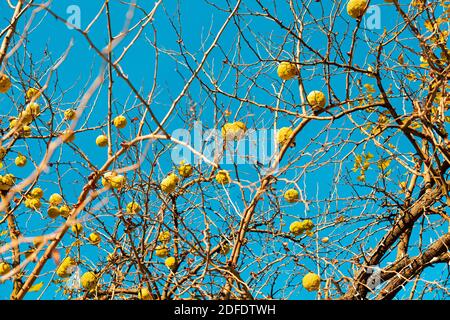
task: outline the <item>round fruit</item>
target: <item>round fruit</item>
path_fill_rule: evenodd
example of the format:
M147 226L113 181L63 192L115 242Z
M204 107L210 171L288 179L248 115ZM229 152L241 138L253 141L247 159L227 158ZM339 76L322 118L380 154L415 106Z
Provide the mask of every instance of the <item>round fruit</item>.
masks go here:
M170 241L171 239L171 235L169 231L164 231L160 233L158 237L158 240L164 243L166 243Z
M39 199L43 197L44 193L42 189L38 187L35 188L34 187L30 193L30 196L33 198Z
M24 156L20 154L15 158L15 162L16 166L20 167L24 167L25 166L27 162L27 158Z
M56 193L55 193L51 195L49 199L49 203L53 206L57 206L61 204L63 200L62 196L60 194Z
M288 189L284 194L284 198L285 198L287 202L291 203L296 202L299 198L299 192L297 190L293 189Z
M228 171L224 170L219 170L221 171L218 171L215 177L216 181L221 184L227 184L231 182L231 179Z
M73 233L77 236L79 236L82 231L83 231L83 226L79 223L75 223L77 224L72 225L71 229Z
M305 275L302 280L302 284L305 289L311 292L311 291L315 291L319 290L320 284L321 279L320 278L317 274L313 273L309 273Z
M313 110L319 110L324 108L326 103L326 98L324 94L320 91L313 91L308 94L307 99L308 103L312 106Z
M285 80L289 80L295 78L299 73L297 66L293 63L284 61L286 62L282 62L278 65L277 72L278 76L282 79Z
M179 181L179 179L177 175L173 173L172 173L167 176L167 177L163 179L160 185L161 189L166 193L171 193L175 190L177 185Z
M368 1L366 0L350 0L347 4L347 12L351 17L356 19L361 17L364 13L367 7Z
M8 263L4 262L0 262L0 276L3 276L7 274L11 271L11 267Z
M99 135L96 139L96 145L100 147L104 147L108 145L108 140L107 136L103 135Z
M162 246L158 246L155 248L155 252L156 256L157 256L161 258L165 258L169 256L169 251L167 247Z
M128 203L126 209L127 213L132 214L136 214L140 212L141 210L141 209L140 205L136 202L132 201L133 202Z
M116 128L121 129L125 128L127 124L127 120L124 116L120 115L122 116L116 116L118 117L114 118L113 123Z
M94 272L90 271L88 271L81 276L81 283L82 287L88 290L91 290L95 288L98 282L98 278L96 274Z
M39 98L41 94L40 90L35 88L29 88L26 93L26 97L28 101L33 100L35 100Z
M48 216L53 219L55 219L60 215L60 211L58 207L54 206L50 206L47 211Z
M66 205L62 205L59 210L60 210L60 215L65 218L67 218L69 215L70 211L70 207Z
M75 138L75 134L72 130L68 129L66 130L65 130L61 136L63 142L68 143L73 142Z
M165 264L169 269L173 270L172 271L176 269L177 265L177 262L175 257L169 257L165 260Z
M94 232L89 235L89 242L94 245L98 245L101 241L101 237L98 233Z
M8 76L6 74L0 73L0 93L5 93L10 89L12 85L10 80Z
M74 259L70 257L67 257L63 259L63 260L56 270L56 274L60 277L63 278L69 278L75 269L76 265L76 263Z
M183 178L187 178L191 176L193 172L193 168L192 165L188 164L184 164L184 162L182 162L178 168L178 172Z
M291 128L287 127L284 127L280 129L277 134L277 140L278 144L283 145L287 144L289 140L293 134L293 130ZM295 146L295 138L294 141L291 142L291 146Z
M76 114L75 110L71 109L67 109L66 111L65 109L64 115L64 119L67 120L74 120L76 118Z

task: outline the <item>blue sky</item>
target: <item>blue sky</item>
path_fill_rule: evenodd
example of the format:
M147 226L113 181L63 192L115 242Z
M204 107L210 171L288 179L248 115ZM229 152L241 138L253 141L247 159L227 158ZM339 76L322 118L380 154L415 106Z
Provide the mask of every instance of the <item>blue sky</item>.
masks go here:
M33 53L34 67L44 70L65 52L72 40L74 45L57 72L57 89L53 88L54 79L47 93L60 103L60 109L78 106L80 95L90 84L102 65L102 60L80 33L69 29L51 15L39 13L32 25L39 25L30 34L27 50ZM276 59L287 60L292 58L292 42L288 42L282 50L275 46L282 41L285 31L263 17L241 18L242 27L248 26L255 34L248 37L260 51L261 62L245 44L241 42L240 70L245 74L239 78L238 94L245 94L255 75L265 69L265 74L257 76L258 88L253 88L250 95L266 105L277 104L272 90L280 88L281 82L276 75ZM185 85L184 77L190 77L191 73L181 61L176 35L167 18L176 12L176 2L171 2L158 10L155 16L158 47L174 54L160 53L156 93L151 109L160 120L164 116L173 100ZM201 60L204 50L212 41L211 37L203 43L209 29L214 36L228 15L199 0L179 2L180 7L183 43L197 61ZM148 26L121 63L121 69L146 97L153 84L155 51L149 43L154 37L152 28ZM334 195L333 181L343 159L343 170L352 170L354 157L332 159L328 158L335 151L341 156L348 153L354 146L350 144L342 148L337 142L324 157L331 161L330 165L316 168L306 177L299 179L298 184L309 199L326 199ZM351 141L361 139L362 135L351 131L353 124L344 117L328 127L329 134L319 134L328 123L319 122L311 123L297 139L296 149L305 153L296 164L296 168L285 174L283 178L295 180L302 172L301 166L319 155L314 152L325 142L329 142L341 130L347 131ZM105 130L104 121L107 110L107 84L105 83L88 105L89 119L87 125L81 118L77 130L84 124L90 127L104 124L96 130L79 133L76 138L85 153L93 163L100 165L107 159L106 151L99 152L94 142L97 135ZM62 178L66 200L74 202L86 177L86 169L76 163L70 172L64 173L75 160L70 146L63 145L55 155L67 166L60 166L59 176L54 172L43 175L42 180L46 195L59 191L54 181ZM215 48L206 63L206 69L220 79L221 89L232 93L236 86L234 72L227 77L220 73L224 56L222 50L227 52L237 47L237 27L231 23L220 39L221 50ZM282 206L285 214L282 227L285 231L291 222L300 218L311 218L317 224L325 225L336 216L328 217L325 213L342 210L342 204L319 202L311 206L308 212L302 203ZM195 80L189 91L190 99L183 98L180 103L179 113L186 112L191 104L204 106L200 119L206 128L221 126L225 121L224 114L216 114L212 100ZM301 256L308 269L326 275L330 266L324 266L303 255L305 245L309 254L323 256L332 255L336 244L349 245L352 237L334 239L329 247L323 247L317 240L306 238L299 244L290 246L293 253ZM273 127L273 115L269 113L260 114L260 110L254 107L244 108L233 100L219 95L217 103L229 109L233 119L245 122L249 128L261 127L261 123L268 128ZM85 1L55 1L50 8L61 17L68 17L66 10L68 5L75 4L81 8L81 27L84 28L96 15L102 4ZM374 42L383 32L384 28L390 30L399 22L399 18L392 18L395 9L381 1L371 1L371 4L380 4L382 29L360 31L358 36ZM114 110L116 115L133 106L136 100L124 81L117 79L114 85ZM47 232L58 227L62 220L52 222L38 215L27 216L22 212L19 219L38 233ZM100 50L108 43L106 17L103 13L88 33ZM305 81L305 90L326 90L321 68L304 67L302 74L311 80ZM111 248L97 248L87 245L81 247L82 255L89 259L81 269L95 268L97 263ZM127 7L117 1L111 1L113 34L117 34L123 27ZM279 287L283 288L286 282L299 281L306 270L299 270L291 261L280 278ZM304 38L313 47L323 53L326 42L324 36L309 26ZM374 62L374 58L364 41L359 41L355 62L362 67ZM354 232L363 226L365 219L337 230L326 226L320 233L320 237ZM286 82L283 106L289 107L290 102L299 104L297 82ZM334 74L331 86L340 99L345 98L345 74ZM335 30L344 32L355 27L356 21L348 19L345 12L337 19ZM159 171L153 178L160 179L175 166L168 154L161 159ZM27 299L43 298L49 299L62 297L60 293L55 293L52 284L45 292L29 293ZM312 2L309 9L318 17L325 16L332 10L328 5ZM376 225L372 240L363 244L368 248L374 245L384 234L383 223ZM169 132L188 126L180 115L169 122ZM394 182L404 178L404 169L393 161L391 168ZM276 9L281 20L293 19L283 0ZM310 299L316 295L298 287L289 298ZM54 263L49 261L43 271L42 281L46 284L53 275ZM241 174L251 182L258 179L251 166L243 165ZM338 194L344 198L356 193L342 180ZM135 129L129 125L119 136L114 135L118 142L133 136ZM345 211L345 217L360 216L363 203L356 203L353 210ZM410 152L411 148L403 138L395 138L393 142L404 152ZM113 55L118 56L134 35L133 31L116 49ZM272 56L257 42L266 40L271 35ZM0 299L7 298L11 283L0 284ZM32 170L32 166L21 169L11 169L19 177L24 177ZM367 179L377 183L380 171L374 170L367 174ZM147 12L153 8L154 1L137 1ZM292 125L291 119L283 116L278 121L278 127ZM367 214L377 214L383 210L378 206L367 206ZM383 156L372 144L367 144L364 151ZM141 114L142 110L138 108L124 114L130 119ZM434 277L442 273L436 268L425 272L424 277ZM280 193L293 185L280 181L276 186ZM62 243L65 248L74 241L73 235L67 235ZM239 197L241 191L233 185L229 191L232 197ZM338 36L342 47L350 46L350 39ZM262 215L271 205L264 202L258 210ZM208 86L211 80L202 71L199 76ZM40 63L45 50L53 60ZM55 114L54 124L62 123L62 113ZM32 141L29 148L42 148L42 143ZM131 24L135 23L143 16L137 10ZM255 1L244 1L246 6L257 8ZM14 88L11 93L16 96L23 94L19 88ZM192 57L187 61L194 70L197 65ZM156 127L152 123L143 130L148 133ZM290 158L298 156L298 152L291 152L282 165ZM375 80L365 77L363 83L375 84ZM252 269L244 268L243 277L248 277ZM5 16L0 16L0 27L5 26ZM323 27L327 27L329 19L318 22ZM158 148L158 142L151 146L150 154ZM281 250L280 244L276 246L265 250ZM357 96L359 92L352 88L352 97ZM233 170L233 165L225 165L224 169ZM1 98L2 103L11 103L9 99ZM143 170L149 170L148 163L144 163ZM310 59L305 51L301 58ZM105 218L106 223L113 223L113 219ZM362 186L357 192L368 192ZM251 249L258 253L260 248L255 246ZM23 57L23 51L19 49L18 56ZM61 90L65 91L63 98L59 96ZM22 230L28 237L36 234L26 234L28 230ZM391 181L393 190L398 185ZM18 29L25 27L22 21ZM39 124L45 129L45 121ZM344 252L341 258L348 258ZM46 74L40 81L45 82ZM405 44L409 36L405 34ZM435 234L425 234L435 238ZM2 1L0 11L4 10ZM225 1L218 2L225 6Z

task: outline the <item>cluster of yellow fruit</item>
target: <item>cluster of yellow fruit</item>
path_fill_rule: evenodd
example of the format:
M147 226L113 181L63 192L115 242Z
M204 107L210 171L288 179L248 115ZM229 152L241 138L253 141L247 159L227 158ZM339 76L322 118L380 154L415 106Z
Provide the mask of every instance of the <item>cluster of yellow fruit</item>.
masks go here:
M34 102L29 102L24 110L19 115L17 119L13 117L9 119L9 127L11 130L16 129L20 137L27 137L31 136L31 127L28 125L35 119L36 119L40 112L40 105Z
M290 232L296 236L301 235L304 231L309 236L313 235L312 234L311 230L314 228L314 224L311 220L307 219L306 220L300 221L296 221L292 223L291 224L289 230L290 228Z
M60 277L63 278L67 278L71 276L75 269L77 265L77 264L73 258L71 257L67 257L63 259L63 260L56 270L56 274Z
M133 201L131 202L129 202L126 207L126 212L129 214L136 214L140 212L141 211L141 207L140 206L137 202Z
M31 190L28 194L24 202L25 206L30 209L37 210L41 208L41 197L42 199L44 193L42 189L38 187L36 187Z
M161 189L166 193L172 193L176 188L179 182L179 179L177 175L173 173L172 173L167 176L167 177L163 179L160 185Z
M178 172L183 178L187 178L191 176L193 173L193 166L189 164L185 163L184 159L183 161L180 162L180 166L178 168Z
M103 175L102 180L102 185L107 188L121 189L122 188L126 185L126 180L125 176L117 174L116 172L107 172Z
M121 129L125 128L127 124L127 119L123 116L121 115L114 118L113 123L116 128Z
M16 180L15 176L12 174L7 174L3 176L1 174L0 177L0 191L8 191L13 187Z
M318 291L320 286L320 282L321 280L319 275L310 272L303 277L302 282L303 287L307 290L311 292L312 291Z
M231 178L229 172L226 170L219 170L216 175L215 178L217 182L224 185L229 183L231 182Z
M278 144L283 145L287 144L293 135L293 131L291 128L287 127L284 127L277 131L277 140ZM295 137L289 146L294 147L295 145Z
M48 208L47 213L50 218L55 219L60 215L66 218L68 217L70 212L70 208L68 205L64 204L59 207L58 207L63 201L63 199L61 195L57 193L55 193L50 196L49 201L50 206Z
M10 80L8 76L6 74L0 73L0 93L5 93L10 89L12 85Z
M88 290L92 290L97 286L98 280L99 280L97 275L92 271L88 271L81 276L81 284L83 288Z
M222 136L223 140L227 141L234 140L238 140L244 137L247 130L247 129L246 125L242 122L239 121L231 123L227 123L221 128Z
M96 141L96 145L100 147L104 147L108 145L108 139L106 135L99 135L98 137L97 135Z
M289 62L284 61L279 64L277 69L277 73L280 78L284 80L289 80L295 78L299 73L299 71L296 65L296 64Z
M365 12L367 8L368 2L368 0L350 0L347 4L347 13L353 18L357 19L362 17L362 16Z
M165 258L169 256L169 250L167 246L171 239L172 238L170 232L168 231L164 231L160 233L158 237L158 241L162 242L162 245L158 245L155 249L155 255L161 258Z
M145 288L140 288L138 291L138 299L141 300L151 300L151 296L150 292L148 288L144 287Z
M288 189L284 194L284 198L285 198L287 202L291 203L296 202L299 198L299 192L295 189Z
M0 276L3 276L7 274L11 271L11 267L10 264L9 264L5 262L0 262Z

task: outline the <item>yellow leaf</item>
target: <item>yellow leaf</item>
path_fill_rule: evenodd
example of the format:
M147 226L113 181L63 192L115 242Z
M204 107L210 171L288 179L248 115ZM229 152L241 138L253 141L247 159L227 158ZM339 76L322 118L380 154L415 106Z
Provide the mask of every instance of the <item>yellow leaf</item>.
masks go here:
M42 287L43 286L43 282L41 282L39 283L34 285L30 288L28 292L35 292L39 291Z

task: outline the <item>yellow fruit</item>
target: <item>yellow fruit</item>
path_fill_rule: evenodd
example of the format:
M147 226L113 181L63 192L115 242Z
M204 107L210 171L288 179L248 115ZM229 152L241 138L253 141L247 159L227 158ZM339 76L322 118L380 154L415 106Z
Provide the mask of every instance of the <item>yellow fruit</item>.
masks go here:
M351 17L356 19L361 17L364 13L367 7L368 1L366 0L350 0L347 4L347 12Z
M108 140L107 136L103 135L99 135L96 139L96 145L100 147L104 147L108 145Z
M12 174L6 174L5 176L1 176L0 174L0 190L7 191L11 189L14 185L16 179L14 175Z
M38 187L34 188L33 188L29 195L33 198L39 199L43 197L44 193L42 189Z
M20 167L24 167L25 166L27 162L27 158L24 156L20 154L15 158L15 162L16 166Z
M304 231L302 222L298 221L294 221L296 222L291 223L290 228L289 228L291 233L292 233L296 236L301 235Z
M160 233L158 237L158 240L164 243L166 243L170 241L171 239L171 235L169 231L164 231Z
M284 198L285 198L287 202L291 203L296 202L299 198L299 192L297 190L293 189L288 189L284 194Z
M314 224L311 219L307 219L302 222L303 226L303 228L305 231L309 231L313 229L314 228Z
M227 184L231 182L231 179L228 171L224 170L219 170L221 171L218 171L215 177L216 181L221 184Z
M55 219L60 215L60 211L58 207L54 206L50 206L47 211L48 216L53 219Z
M19 119L20 119L22 123L27 125L31 123L33 119L33 115L25 110L19 114Z
M8 263L4 262L0 262L0 276L3 276L7 274L11 271L11 267Z
M321 240L322 243L328 243L329 242L329 238L327 237L323 237Z
M305 232L306 236L311 237L315 236L314 235L314 232L310 231L307 231Z
M296 65L296 64L289 62L282 62L278 65L277 72L278 75L281 79L285 80L289 80L295 78L299 73L298 69Z
M308 103L312 106L313 110L318 110L323 109L326 103L326 98L324 94L320 91L312 91L308 94L307 99Z
M229 253L230 249L231 249L229 244L227 242L220 244L220 254L225 255L227 255Z
M25 200L25 206L28 208L36 210L40 209L42 204L41 203L40 199L36 198L29 198Z
M140 205L136 202L132 201L133 202L128 203L126 209L127 213L132 214L136 214L140 212L141 210L141 209Z
M152 299L151 296L149 289L144 287L144 288L139 289L138 295L138 299L141 300L150 300Z
M178 172L182 177L187 178L191 176L193 172L193 168L192 165L188 164L181 163L179 167L178 168Z
M287 144L289 140L293 134L293 130L291 128L287 127L284 127L280 129L277 134L277 140L278 144L283 145ZM295 146L295 139L291 142L291 146Z
M167 177L163 179L160 185L161 189L166 193L172 193L175 189L179 181L179 179L177 175L173 173L172 173L167 176Z
M114 118L113 123L116 128L121 129L125 128L127 124L127 119L123 116L116 116L118 117Z
M76 263L74 259L70 257L67 257L63 259L63 260L56 270L56 274L60 277L63 278L67 278L71 276L76 267Z
M62 133L61 137L63 141L63 142L68 143L73 142L75 138L75 135L73 131L69 129L67 129Z
M177 265L177 262L175 257L169 257L165 260L165 264L169 269L173 270L172 271L176 269Z
M11 118L9 121L9 127L10 129L14 129L17 125L18 123L18 119L14 118Z
M69 206L65 205L62 205L59 210L60 210L60 215L64 217L65 218L67 218L69 216L70 210Z
M25 110L25 113L29 115L31 115L32 118L36 118L39 115L40 111L40 105L34 102L32 102L28 104Z
M83 226L79 223L75 223L77 224L72 225L71 229L73 233L77 236L83 231Z
M57 206L61 204L63 200L62 196L60 194L56 193L55 193L51 195L49 199L49 203L53 206Z
M320 278L317 274L313 273L309 273L305 275L302 280L302 284L305 289L311 292L311 291L315 291L319 290L320 284L321 279Z
M115 172L108 172L103 175L102 182L103 186L110 188L120 189L126 185L126 179L123 175L119 175Z
M67 120L74 120L76 118L76 114L75 110L71 109L67 109L66 111L65 109L64 115L64 119Z
M101 237L98 233L94 232L89 235L89 242L94 245L98 245L101 241Z
M35 88L29 88L26 93L26 97L28 101L33 100L35 100L39 98L41 94L40 90Z
M22 128L22 129L19 134L20 134L21 137L30 137L31 135L31 127L27 126L29 125L24 125Z
M222 136L224 140L229 140L227 141L234 140L238 140L242 138L245 134L247 130L246 126L243 122L237 121L239 122L230 123L226 123L222 128Z
M81 283L82 287L88 290L90 290L94 289L97 285L98 281L98 277L97 276L94 272L90 271L85 273L81 276Z
M155 248L155 252L156 256L160 257L161 258L165 258L169 256L169 251L167 247L163 246L158 246Z
M8 76L6 74L0 73L0 93L5 93L10 89L12 85L10 80Z

